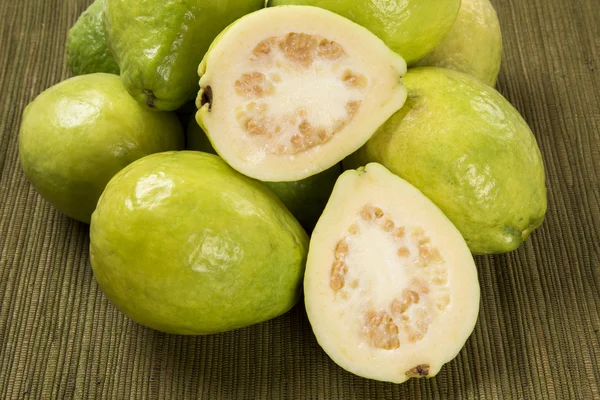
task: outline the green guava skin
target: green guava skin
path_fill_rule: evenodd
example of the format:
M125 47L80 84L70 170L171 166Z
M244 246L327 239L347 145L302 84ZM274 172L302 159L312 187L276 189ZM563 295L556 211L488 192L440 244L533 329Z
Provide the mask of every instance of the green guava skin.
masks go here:
M44 91L27 106L23 114L19 137L19 156L24 173L36 189L45 199L71 218L88 223L105 186L114 174L135 160L152 153L182 149L184 145L184 133L174 113L159 113L150 111L140 106L128 93L117 75L96 73L70 78Z
M193 100L198 90L197 68L213 39L228 25L244 15L264 7L264 0L226 0L212 1L192 0L183 2L179 0L105 0L104 13L104 21L105 31L111 51L120 67L123 80L131 95L142 104L152 109L172 111L177 109L189 100Z
M489 86L495 86L500 69L502 52L502 35L499 21L495 10L489 0L462 0L458 16L453 26L448 34L434 50L417 63L418 66L435 66L447 68L466 73L473 76Z
M308 232L312 232L328 201L336 181L339 176L342 172L341 164L337 164L332 167L320 173L298 181L286 182L263 182L269 189L275 193Z
M394 0L390 1L370 0L269 0L268 6L291 5L309 5L323 8L343 16L368 29L384 41L387 46L405 59L409 67L436 47L449 32L457 16L461 0Z
M288 209L298 220L307 232L311 232L316 224L324 209L337 179L342 172L341 164L337 164L332 167L322 172L299 181L283 182L263 182L269 189L275 193ZM196 122L194 118L191 118L186 131L186 149L191 150L201 151L213 154L217 154L206 135Z
M186 149L191 150L204 152L216 155L218 155L207 136L203 130L198 124L193 114L188 122L186 130Z
M102 12L103 10L104 0L95 0L80 16L68 33L66 48L68 64L71 71L74 76L99 72L109 73L118 75L120 72L118 64L110 52L105 38Z
M276 196L261 184L236 172L217 156L201 152L181 151L151 155L133 163L115 176L107 186L93 215L90 231L90 256L94 275L105 294L116 307L134 321L163 332L188 335L217 333L243 327L270 319L285 313L299 300L309 241L307 234Z
M547 206L544 169L541 154L531 130L515 108L494 89L463 73L435 67L411 68L403 79L408 91L408 98L403 108L385 123L364 146L343 162L344 168L352 168L372 162L378 162L419 189L434 202L459 229L474 254L504 253L516 249L543 221Z

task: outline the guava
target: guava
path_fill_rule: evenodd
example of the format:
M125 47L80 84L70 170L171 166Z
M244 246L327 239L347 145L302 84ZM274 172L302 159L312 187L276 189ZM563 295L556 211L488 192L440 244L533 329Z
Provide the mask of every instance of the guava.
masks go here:
M101 72L114 74L118 75L120 71L117 63L109 50L104 33L103 18L102 11L103 13L104 0L95 0L80 16L68 33L66 48L68 65L73 75L80 75Z
M215 1L193 0L186 1L174 0L105 0L104 15L105 30L110 48L120 67L124 84L132 96L142 104L150 108L169 111L176 110L188 101L194 99L198 89L198 79L196 73L198 65L213 39L227 26L241 16L264 7L264 0L223 0Z
M363 26L368 29L384 41L386 45L403 57L409 66L413 64L436 47L449 32L458 14L461 0L390 0L386 1L376 0L269 0L269 6L290 5L308 5L321 7L343 16Z
M442 366L457 355L474 329L479 309L480 293L475 262L461 234L438 207L416 188L378 164L370 163L366 167L344 172L337 181L330 199L311 237L304 282L305 305L309 320L319 345L342 368L365 378L401 383L412 377L431 377L437 375Z
M155 154L136 161L116 175L108 184L93 215L90 230L90 258L96 280L108 299L121 311L132 320L160 331L177 334L208 334L235 329L270 319L288 311L299 300L308 246L308 235L276 196L261 184L236 172L218 157L207 153L184 151Z
M70 78L44 91L27 106L23 114L19 137L19 156L24 173L42 197L68 216L88 224L102 190L113 175L132 162L148 154L165 151L182 149L184 145L184 133L174 113L159 113L150 111L141 106L130 96L117 75L102 73L95 73Z
M372 162L380 163L418 188L442 210L461 232L473 253L479 254L502 253L516 249L543 221L547 206L543 160L535 138L526 122L515 108L497 91L466 74L437 67L412 68L404 78L409 94L405 106L385 123L361 149L344 161L344 168L352 168Z
M333 189L335 183L342 171L341 164L335 164L334 166L320 173L298 181L286 182L263 182L269 189L275 193L308 232L311 232L322 213Z
M208 138L204 132L199 126L194 117L192 116L188 121L186 132L186 149L189 150L199 151L217 155L217 153L212 146Z
M500 68L502 51L502 35L499 21L495 9L489 0L462 0L457 19L448 34L434 50L417 63L418 66L435 66L447 68L470 74L489 86L495 86Z
M337 164L332 167L324 171L312 176L299 181L283 182L263 182L269 189L275 193L288 209L298 220L307 232L311 232L322 212L326 204L335 183L342 171L341 164ZM217 154L213 148L205 134L193 118L189 122L186 132L186 148L189 150L201 151L213 154Z
M197 99L197 121L206 133L217 153L233 168L250 177L271 182L301 180L330 168L364 144L374 131L405 102L406 91L400 80L407 68L404 60L366 29L341 16L320 8L307 6L284 6L263 9L243 17L230 26L215 40L199 67L200 89Z

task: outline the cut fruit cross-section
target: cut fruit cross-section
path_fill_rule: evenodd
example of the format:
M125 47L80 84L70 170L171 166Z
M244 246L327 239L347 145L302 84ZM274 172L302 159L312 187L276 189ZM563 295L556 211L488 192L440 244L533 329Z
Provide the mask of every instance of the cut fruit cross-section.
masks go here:
M201 89L197 98L197 121L205 131L217 153L234 168L246 175L265 181L291 181L303 179L331 167L365 143L377 128L405 103L406 91L400 79L406 73L406 64L402 58L387 48L381 40L364 28L340 16L320 8L305 6L281 6L257 11L238 20L217 37L199 67Z
M330 199L311 237L304 286L306 310L315 335L320 345L337 364L354 374L373 379L401 383L412 377L430 377L436 375L442 366L456 356L473 330L478 315L480 294L476 268L471 253L459 232L438 208L417 189L378 164L372 163L363 168L344 172L337 181Z

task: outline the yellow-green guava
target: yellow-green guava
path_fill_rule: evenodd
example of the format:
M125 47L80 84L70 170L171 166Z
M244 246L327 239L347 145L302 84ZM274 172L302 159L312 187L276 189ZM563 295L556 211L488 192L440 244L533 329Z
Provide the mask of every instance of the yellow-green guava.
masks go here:
M197 68L210 44L217 35L232 22L246 14L264 7L264 0L221 0L215 1L193 0L105 0L104 15L105 31L110 49L120 67L124 83L131 95L142 104L153 109L170 111L178 109L186 102L195 98L198 88Z
M104 0L95 0L80 16L68 33L66 48L68 64L73 75L79 75L100 72L116 74L118 75L120 71L117 63L109 50L104 33L103 16L103 12Z
M306 0L268 0L268 6L291 5L308 5L321 7L343 16L365 27L383 40L387 46L402 56L410 66L434 49L448 33L458 13L461 0Z
M378 164L370 163L364 168L344 172L337 181L330 199L312 234L304 281L304 295L307 314L318 343L336 363L348 371L367 378L400 383L408 379L435 376L444 364L456 357L474 328L479 310L480 294L476 267L472 256L461 234L438 207L416 188Z
M110 301L132 320L160 331L178 334L208 334L235 329L270 319L288 311L299 300L308 246L308 235L277 197L263 185L236 172L217 156L201 152L181 151L150 155L131 164L112 179L101 196L90 227L90 258L96 280Z
M473 253L482 254L507 252L516 249L543 221L547 205L543 160L535 138L526 122L512 105L497 91L466 74L437 67L412 68L403 79L409 93L405 106L384 124L362 148L343 162L345 168L351 168L371 162L378 162L419 189L435 203L459 229Z
M437 66L452 69L472 75L487 85L494 86L496 82L500 68L502 51L502 35L499 21L495 9L489 0L462 0L458 16L449 33L436 48L417 63L418 66Z
M245 175L262 181L285 182L302 180L332 167L365 143L377 128L402 106L407 95L400 79L406 71L406 64L402 57L391 50L376 36L363 27L341 16L321 8L308 6L283 6L262 9L241 18L231 25L216 38L198 68L200 88L197 98L196 120L206 133L217 153L232 167Z
M88 224L99 197L110 178L125 166L146 155L158 152L183 149L184 143L184 134L175 114L152 112L139 105L127 92L117 74L94 73L70 78L44 91L27 106L23 114L19 136L19 157L24 173L42 197L68 216Z
M332 167L324 171L312 176L299 181L283 182L263 182L269 189L275 193L288 209L298 220L307 232L311 232L322 212L328 200L334 185L338 177L342 171L341 164L337 164ZM190 150L201 151L213 154L217 154L213 148L205 134L192 117L189 122L186 132L186 149Z

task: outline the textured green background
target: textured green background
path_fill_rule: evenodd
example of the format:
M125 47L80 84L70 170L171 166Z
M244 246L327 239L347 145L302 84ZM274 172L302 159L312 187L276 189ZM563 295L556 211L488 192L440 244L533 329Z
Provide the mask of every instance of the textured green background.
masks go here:
M88 256L88 227L64 217L43 201L27 182L17 162L17 136L22 110L40 91L68 77L64 49L67 31L90 0L0 0L0 399L51 399L55 398L160 399L200 398L205 399L408 399L599 399L600 393L600 7L598 0L495 0L505 38L505 50L498 88L528 120L544 153L549 191L549 209L546 222L519 251L504 255L477 258L482 288L481 314L475 330L463 351L434 378L395 385L360 379L338 368L318 347L301 306L278 319L238 331L206 337L180 337L161 334L128 321L108 303L93 279Z

